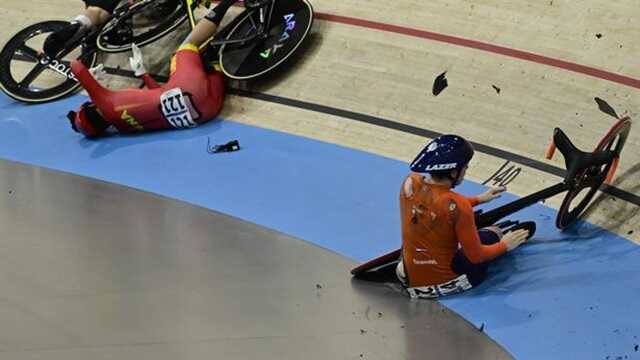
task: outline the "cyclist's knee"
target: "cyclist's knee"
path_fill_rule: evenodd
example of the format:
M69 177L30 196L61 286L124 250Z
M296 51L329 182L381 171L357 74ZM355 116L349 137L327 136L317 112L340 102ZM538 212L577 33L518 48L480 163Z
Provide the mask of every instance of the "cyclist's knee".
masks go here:
M113 12L119 3L119 0L84 0L87 10L91 9L92 12L109 15Z
M93 26L98 26L106 22L110 15L108 11L99 7L90 6L85 9L84 15L90 19Z
M489 264L488 262L481 263L477 264L472 263L464 254L463 250L458 250L454 256L451 262L451 268L453 272L459 275L466 275L469 281L472 286L476 286L482 282L483 282L487 275Z

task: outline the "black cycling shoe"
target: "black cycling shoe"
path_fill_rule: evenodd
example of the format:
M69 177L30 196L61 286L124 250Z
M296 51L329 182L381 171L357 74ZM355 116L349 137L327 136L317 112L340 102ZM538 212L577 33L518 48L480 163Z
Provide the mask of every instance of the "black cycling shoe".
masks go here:
M517 230L522 229L528 230L529 234L526 239L529 239L535 235L536 229L536 223L533 221L527 221L523 222L515 221L507 221L510 223L505 227L500 226L502 224L497 224L502 229L503 233L512 232Z
M497 223L494 225L492 225L498 227L501 229L505 229L514 225L520 224L519 223L519 221L507 220L504 221L499 223Z
M72 39L76 39L87 31L79 22L71 22L69 25L57 31L50 34L45 40L43 46L43 51L48 57L55 58L64 50L68 42Z

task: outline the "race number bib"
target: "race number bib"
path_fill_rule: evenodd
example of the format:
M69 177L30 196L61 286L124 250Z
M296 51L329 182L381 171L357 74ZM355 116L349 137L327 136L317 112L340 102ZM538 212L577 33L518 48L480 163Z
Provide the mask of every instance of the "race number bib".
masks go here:
M160 100L161 100L160 107L162 113L169 124L175 128L187 128L194 127L198 124L194 120L194 114L197 118L197 112L192 105L189 97L184 95L180 88L175 88L162 93Z

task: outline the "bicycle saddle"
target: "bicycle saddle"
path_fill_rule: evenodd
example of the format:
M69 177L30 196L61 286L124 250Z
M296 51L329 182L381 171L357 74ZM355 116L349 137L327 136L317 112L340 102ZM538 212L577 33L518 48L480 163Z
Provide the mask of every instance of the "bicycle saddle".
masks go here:
M592 152L585 152L580 150L574 145L563 131L559 128L554 129L553 141L552 145L547 154L547 158L550 159L556 147L562 154L564 156L567 172L565 176L565 181L568 181L574 178L578 172L596 166L604 165L613 159L614 155L612 151Z

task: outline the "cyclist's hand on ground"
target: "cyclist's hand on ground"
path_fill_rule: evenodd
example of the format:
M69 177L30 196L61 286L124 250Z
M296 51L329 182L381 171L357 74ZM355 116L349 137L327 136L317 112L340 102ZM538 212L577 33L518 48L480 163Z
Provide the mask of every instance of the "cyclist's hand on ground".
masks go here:
M129 58L129 62L132 70L134 71L136 77L139 77L143 75L147 72L144 66L143 60L142 53L140 49L136 44L132 44L132 57Z
M497 187L492 187L488 190L482 194L478 195L478 199L480 203L485 203L495 199L501 196L500 194L505 191L506 191L506 187L504 186L499 186Z
M526 241L530 231L523 229L518 230L506 233L502 238L501 241L505 242L507 247L507 251L512 251L518 247Z
M97 80L101 80L106 73L106 72L104 69L104 64L100 64L94 67L93 67L89 70L93 77Z

